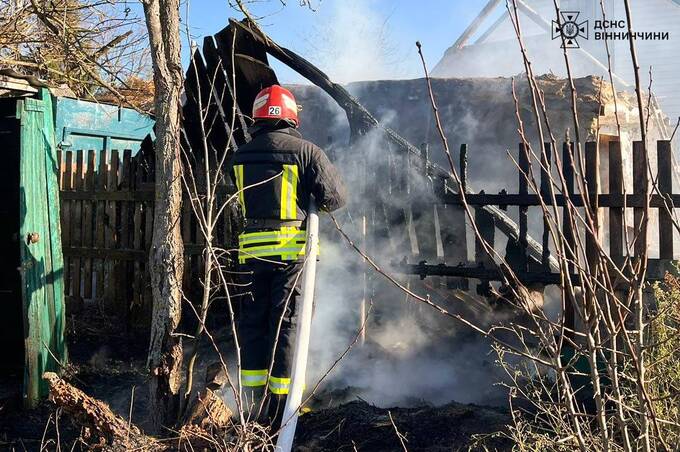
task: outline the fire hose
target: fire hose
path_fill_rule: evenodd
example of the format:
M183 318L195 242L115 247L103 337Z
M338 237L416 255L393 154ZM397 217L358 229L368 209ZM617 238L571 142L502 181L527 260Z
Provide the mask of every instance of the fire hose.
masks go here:
M300 408L304 389L312 318L319 238L319 220L317 210L313 198L310 203L307 219L307 233L305 257L305 266L303 276L303 294L297 333L291 377L291 384L284 410L281 429L278 436L276 452L287 452L291 451L297 423L298 412Z

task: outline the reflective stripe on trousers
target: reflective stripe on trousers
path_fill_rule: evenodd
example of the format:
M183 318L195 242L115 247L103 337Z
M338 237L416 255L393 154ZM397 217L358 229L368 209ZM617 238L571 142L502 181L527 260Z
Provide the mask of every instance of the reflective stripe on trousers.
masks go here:
M247 387L258 387L265 386L267 381L268 369L254 370L246 370L242 369L240 373L241 382L242 386Z
M273 394L282 395L287 395L289 392L291 382L290 378L279 377L275 377L271 376L269 380L269 389Z

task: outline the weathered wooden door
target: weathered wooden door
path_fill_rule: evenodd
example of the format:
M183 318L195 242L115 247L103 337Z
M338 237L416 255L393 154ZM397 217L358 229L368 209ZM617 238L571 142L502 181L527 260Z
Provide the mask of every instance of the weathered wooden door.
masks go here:
M39 99L25 98L18 102L18 113L21 125L20 198L20 229L21 269L26 358L24 384L24 395L26 404L32 407L48 391L42 376L45 371L58 371L66 359L66 349L64 337L65 319L63 281L63 261L60 236L57 167L51 94L44 88Z

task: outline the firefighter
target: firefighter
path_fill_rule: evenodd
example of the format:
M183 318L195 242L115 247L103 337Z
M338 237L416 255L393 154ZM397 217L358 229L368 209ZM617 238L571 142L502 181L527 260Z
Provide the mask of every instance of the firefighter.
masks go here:
M245 399L252 407L269 392L265 421L278 431L290 384L291 369L295 339L297 302L301 297L301 276L306 242L305 222L311 195L321 211L334 211L346 203L346 189L338 173L323 151L311 142L304 140L296 129L299 125L297 104L291 92L277 84L261 90L254 101L253 110L254 123L250 129L252 140L238 149L233 158L232 176L239 191L238 199L245 219L244 231L239 236L238 258L246 292L241 298L239 322L237 328L242 360L241 380L242 386L250 396ZM270 375L268 371L273 357L273 364Z

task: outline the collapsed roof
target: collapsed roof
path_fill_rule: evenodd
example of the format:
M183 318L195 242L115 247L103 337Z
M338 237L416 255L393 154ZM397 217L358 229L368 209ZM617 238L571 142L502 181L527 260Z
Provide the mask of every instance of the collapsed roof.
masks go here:
M452 150L457 153L459 144L466 143L469 147L468 155L470 179L476 187L482 187L488 192L517 189L517 170L507 156L507 150L516 155L520 139L512 90L512 78L467 78L433 79L432 84L443 126ZM362 82L352 83L346 87L382 124L394 130L411 143L429 145L431 158L437 163L446 166L442 144L437 132L425 79ZM301 115L301 130L305 136L321 145L345 143L350 130L340 108L316 86L290 86L303 108ZM590 76L575 79L581 141L597 141L598 136L618 136L613 92L610 84L598 77ZM575 135L571 106L571 96L568 80L549 75L538 77L538 84L544 94L551 132L559 144L569 135L573 141ZM632 141L640 138L637 104L633 92L619 92L616 96L622 143L625 157ZM515 88L522 120L529 141L538 150L539 139L531 105L530 90L525 76L515 79ZM667 120L656 104L652 103L648 136L651 141L668 137ZM544 139L549 140L547 130Z

